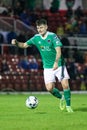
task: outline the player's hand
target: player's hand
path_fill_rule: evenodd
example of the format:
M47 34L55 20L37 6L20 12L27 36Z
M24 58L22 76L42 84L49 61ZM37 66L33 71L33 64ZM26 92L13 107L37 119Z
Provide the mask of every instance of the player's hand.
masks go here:
M11 44L14 45L16 44L17 40L16 39L12 39Z
M54 61L53 70L56 70L58 68L58 64L59 63L55 62Z

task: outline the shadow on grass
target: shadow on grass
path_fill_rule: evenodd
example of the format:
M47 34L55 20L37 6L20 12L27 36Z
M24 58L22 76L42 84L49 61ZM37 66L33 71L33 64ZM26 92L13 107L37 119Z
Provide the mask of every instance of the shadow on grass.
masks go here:
M78 111L87 112L87 107L82 107L74 109L74 111Z
M47 114L47 112L36 112L36 114Z

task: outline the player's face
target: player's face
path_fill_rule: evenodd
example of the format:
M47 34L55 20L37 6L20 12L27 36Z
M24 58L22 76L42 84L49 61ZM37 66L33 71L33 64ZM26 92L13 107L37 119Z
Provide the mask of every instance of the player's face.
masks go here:
M44 36L46 34L47 30L47 25L43 25L43 24L39 26L37 26L37 30L40 35Z

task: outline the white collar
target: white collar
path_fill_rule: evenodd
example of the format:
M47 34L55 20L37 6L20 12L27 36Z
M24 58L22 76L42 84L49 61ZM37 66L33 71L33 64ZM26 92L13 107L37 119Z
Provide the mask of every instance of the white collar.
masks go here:
M48 30L43 38L42 35L40 35L42 39L46 39L48 35Z

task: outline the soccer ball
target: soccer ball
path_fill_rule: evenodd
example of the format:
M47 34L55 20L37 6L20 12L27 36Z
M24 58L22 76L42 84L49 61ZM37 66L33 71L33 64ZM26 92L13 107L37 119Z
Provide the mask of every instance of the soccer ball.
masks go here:
M37 107L38 105L38 101L37 97L33 96L29 96L26 100L26 106L29 108L33 109Z

